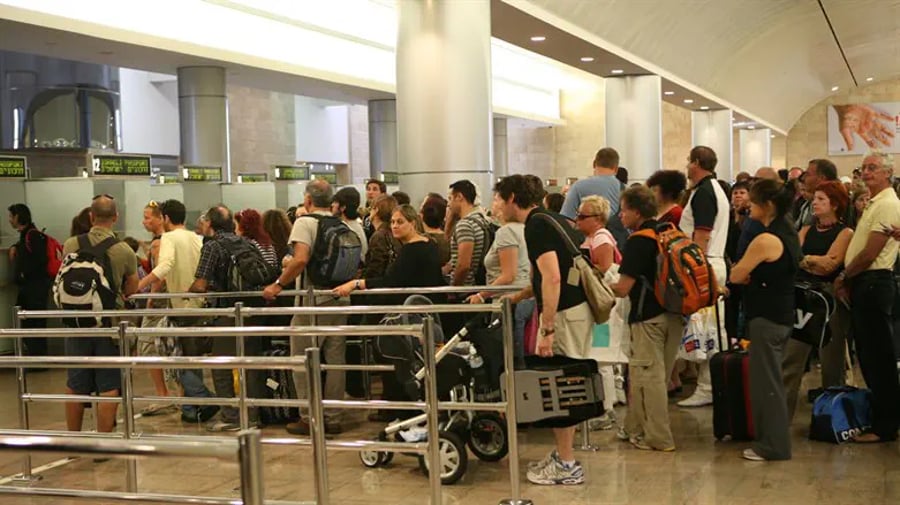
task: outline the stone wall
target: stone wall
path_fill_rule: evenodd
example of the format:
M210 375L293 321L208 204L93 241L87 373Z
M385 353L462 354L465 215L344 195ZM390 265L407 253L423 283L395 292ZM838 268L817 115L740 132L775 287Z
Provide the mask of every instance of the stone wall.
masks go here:
M691 111L685 108L674 105L667 102L662 102L662 155L663 165L659 169L678 170L685 169L687 157L692 147L692 120Z
M787 165L806 167L810 159L826 157L835 162L841 175L849 175L862 161L862 155L828 155L827 138L827 106L833 104L887 102L900 102L900 79L874 83L858 88L837 93L820 102L807 111L792 127L787 138Z
M368 109L367 105L350 105L350 126L349 130L350 136L350 162L349 166L352 184L362 184L371 177L370 173Z
M236 181L237 173L268 173L274 164L294 164L296 155L294 95L275 92L233 85L229 85L227 89L229 116L230 152L232 173Z

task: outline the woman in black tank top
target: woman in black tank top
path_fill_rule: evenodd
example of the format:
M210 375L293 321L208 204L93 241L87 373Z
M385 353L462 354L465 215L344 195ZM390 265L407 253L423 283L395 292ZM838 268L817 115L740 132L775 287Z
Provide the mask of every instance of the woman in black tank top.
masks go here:
M766 230L752 240L743 258L733 267L730 279L733 284L745 284L744 299L750 346L749 366L750 398L753 421L756 431L756 440L751 448L743 452L743 458L756 461L791 459L790 425L781 370L784 347L792 332L794 319L794 285L802 252L797 233L786 217L793 199L791 192L778 182L770 180L762 180L755 183L750 189L751 217L765 225Z

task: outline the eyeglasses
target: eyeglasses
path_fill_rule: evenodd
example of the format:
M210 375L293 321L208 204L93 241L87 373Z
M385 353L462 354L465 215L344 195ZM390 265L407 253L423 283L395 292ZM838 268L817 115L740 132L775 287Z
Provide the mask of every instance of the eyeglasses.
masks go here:
M576 216L576 220L578 220L578 221L594 217L601 217L598 215L578 214Z
M92 199L92 201L94 201L102 197L105 198L112 200L116 200L115 199L112 195L106 194L97 194L99 195L95 195Z
M871 163L869 164L865 164L860 166L860 170L876 171L881 169L882 167L878 164Z

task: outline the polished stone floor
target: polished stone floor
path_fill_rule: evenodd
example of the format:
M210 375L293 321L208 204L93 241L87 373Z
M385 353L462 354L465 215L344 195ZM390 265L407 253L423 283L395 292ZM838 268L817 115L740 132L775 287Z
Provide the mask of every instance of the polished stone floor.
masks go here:
M900 503L900 447L897 443L882 445L833 445L805 440L811 407L804 402L798 409L793 429L794 459L786 462L756 463L742 460L739 455L746 443L716 442L711 433L711 408L684 410L671 405L670 412L678 449L675 453L654 453L639 451L617 440L611 431L591 433L599 452L579 454L588 480L584 486L546 488L523 483L522 494L538 505L675 504L771 505L776 504L871 505ZM331 502L336 504L423 505L429 503L427 481L414 458L398 455L388 468L365 469L355 453L336 452L328 454ZM185 494L238 498L237 463L202 459L147 459L138 461L140 491ZM62 455L39 455L34 458L35 468L50 463L36 487L94 489L110 491L124 490L125 462L118 459L96 464L90 457L65 462ZM310 449L268 446L264 447L266 496L272 500L308 501L314 499ZM468 472L459 484L442 488L444 504L494 504L510 495L507 463L482 463L471 456ZM520 470L523 480L527 462L541 457L551 448L549 432L535 429L520 432ZM0 428L17 428L14 374L0 369ZM201 427L182 424L176 415L137 419L137 428L148 433L185 433L205 435ZM33 404L31 409L34 429L63 429L62 404ZM62 392L65 372L52 371L31 375L30 392ZM364 421L360 411L342 438L369 439L379 427ZM86 503L66 499L0 497L0 505L62 504ZM0 485L13 485L5 478L20 471L19 457L0 453ZM148 377L137 373L138 393L150 394ZM283 436L283 429L265 428L265 435ZM817 383L816 373L809 374L806 381L808 386Z

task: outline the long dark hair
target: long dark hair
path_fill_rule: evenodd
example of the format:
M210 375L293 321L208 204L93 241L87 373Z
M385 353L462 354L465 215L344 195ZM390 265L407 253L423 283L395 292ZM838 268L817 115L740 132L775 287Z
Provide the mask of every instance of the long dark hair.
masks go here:
M783 218L791 209L793 201L793 195L792 191L779 181L768 179L760 179L751 186L749 195L752 202L758 205L763 205L770 202L774 204L777 218Z
M263 228L270 237L273 245L279 255L283 257L288 251L289 236L292 230L292 227L287 215L283 211L276 209L265 211L262 217Z

